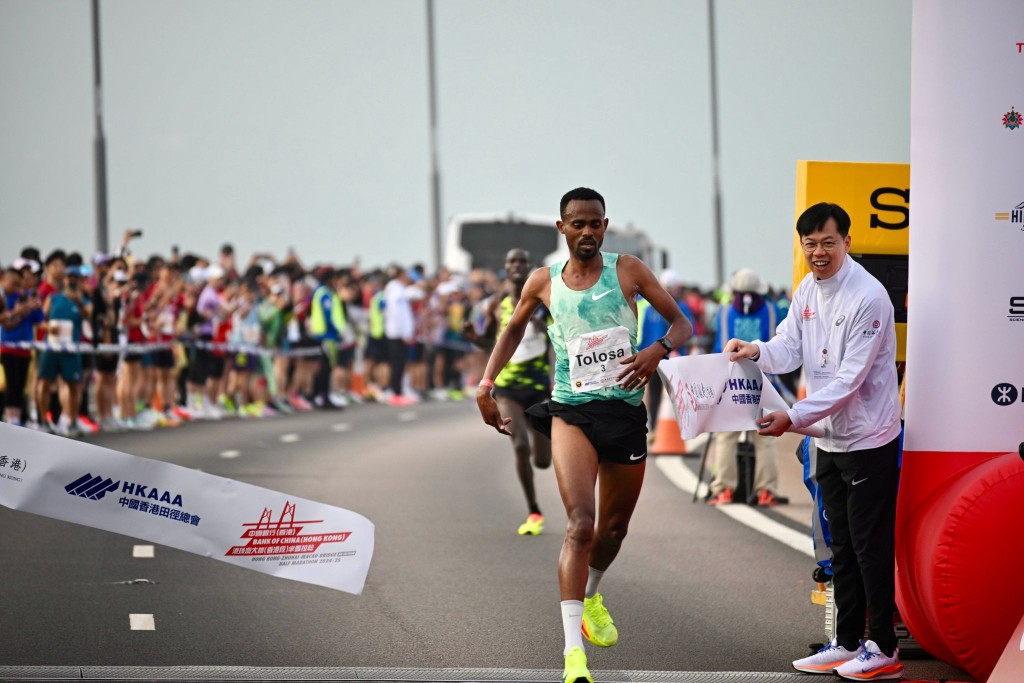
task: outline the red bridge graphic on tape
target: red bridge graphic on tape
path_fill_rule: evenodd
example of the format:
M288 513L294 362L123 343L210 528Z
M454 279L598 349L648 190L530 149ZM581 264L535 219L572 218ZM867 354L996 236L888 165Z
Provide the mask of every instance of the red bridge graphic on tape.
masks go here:
M313 553L317 551L321 544L344 542L353 533L349 531L329 533L303 534L304 525L323 523L324 520L311 520L295 521L295 503L286 502L278 521L272 521L272 510L265 507L258 522L242 524L247 528L240 538L249 539L245 545L231 547L225 554L229 556L258 556Z

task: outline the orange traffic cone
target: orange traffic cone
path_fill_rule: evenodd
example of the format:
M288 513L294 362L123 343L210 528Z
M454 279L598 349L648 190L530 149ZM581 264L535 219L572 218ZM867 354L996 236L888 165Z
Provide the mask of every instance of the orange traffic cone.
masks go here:
M352 372L350 379L349 390L354 394L360 397L364 397L366 392L366 384L362 373L356 372Z
M686 445L683 439L674 413L674 409L667 391L663 389L655 427L655 438L649 449L649 453L653 455L681 455L686 453Z

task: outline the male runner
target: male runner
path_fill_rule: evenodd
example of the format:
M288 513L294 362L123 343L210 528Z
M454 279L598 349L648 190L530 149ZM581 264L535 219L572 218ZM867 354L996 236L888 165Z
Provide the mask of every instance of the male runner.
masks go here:
M524 332L524 336L508 363L494 380L494 394L500 413L511 418L512 443L516 459L516 471L529 508L528 518L518 529L519 535L538 535L543 529L544 519L536 499L533 468L546 469L551 465L551 445L548 437L530 428L525 413L526 409L547 399L551 393L550 368L546 329L550 319L546 308L538 306ZM462 332L464 337L484 348L491 346L504 331L521 296L532 266L529 253L522 249L512 249L507 253L505 261L506 289L492 296L486 306L483 333L478 335L469 319L463 325Z
M536 429L550 429L555 473L568 521L558 566L562 619L565 638L563 683L594 682L588 670L582 635L599 647L615 645L619 634L597 590L601 578L618 553L641 489L645 469L647 417L642 401L643 390L664 354L687 341L693 328L647 266L634 256L600 252L607 225L604 197L590 188L576 188L562 197L557 228L565 237L570 255L568 261L535 271L526 281L521 298L491 355L477 391L477 403L484 421L506 436L511 418L504 417L491 394L495 378L518 346L538 305L546 305L553 319L548 331L556 353L555 383L551 400L527 409ZM644 296L671 325L659 343L636 352L636 295Z

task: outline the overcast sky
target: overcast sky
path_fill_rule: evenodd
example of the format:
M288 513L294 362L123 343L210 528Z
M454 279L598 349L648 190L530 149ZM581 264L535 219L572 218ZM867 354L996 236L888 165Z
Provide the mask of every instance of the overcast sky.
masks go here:
M253 250L282 254L292 245L306 261L432 264L426 5L424 1L101 0L102 58L111 244L130 226L144 229L139 254L168 253L172 244L211 256L224 241L233 242L244 260ZM506 211L555 215L562 192L582 184L604 193L612 222L632 222L668 250L672 267L691 283L714 285L708 35L706 0L436 0L435 15L442 218L461 212ZM790 284L796 160L909 162L910 1L716 0L725 272L751 266L773 284ZM0 262L7 264L25 245L95 251L90 3L86 0L0 0Z

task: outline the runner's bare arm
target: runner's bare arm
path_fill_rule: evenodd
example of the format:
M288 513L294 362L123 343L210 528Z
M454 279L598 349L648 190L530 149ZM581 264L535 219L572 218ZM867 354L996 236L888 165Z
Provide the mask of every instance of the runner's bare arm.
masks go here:
M678 348L693 335L692 326L670 294L663 288L649 268L639 258L624 254L619 257L618 272L628 300L635 301L635 295L643 296L659 314L669 322L669 328L665 337L674 348ZM631 390L645 385L653 373L657 371L658 364L666 352L665 347L659 343L655 343L620 362L626 367L618 377L624 389Z
M518 346L534 311L539 304L546 303L550 286L550 274L545 268L534 271L526 282L519 302L513 312L508 325L498 338L486 366L481 383L477 390L477 403L483 420L502 434L511 435L507 428L511 418L503 418L491 393L494 378L499 374L513 354Z

